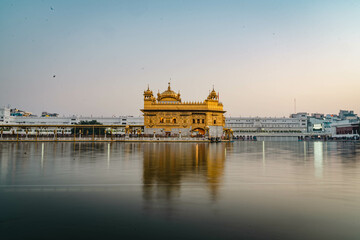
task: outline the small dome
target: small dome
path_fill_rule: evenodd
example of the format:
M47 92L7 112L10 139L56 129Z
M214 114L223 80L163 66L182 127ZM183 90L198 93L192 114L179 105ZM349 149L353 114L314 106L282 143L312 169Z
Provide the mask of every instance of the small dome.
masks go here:
M144 91L144 95L152 95L153 93L149 88L149 84L148 87L146 91Z
M208 98L206 99L211 100L218 100L218 96L215 90L214 91L214 87L213 89L209 94Z
M148 88L145 92L144 90L144 100L149 101L155 101L155 99L153 95L153 92L149 89L149 85Z

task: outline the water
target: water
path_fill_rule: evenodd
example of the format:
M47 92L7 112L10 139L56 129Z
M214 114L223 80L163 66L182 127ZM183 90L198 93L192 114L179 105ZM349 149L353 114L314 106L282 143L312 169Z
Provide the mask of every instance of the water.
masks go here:
M0 239L192 239L360 239L360 143L350 142L236 142L232 143L26 143L0 143Z

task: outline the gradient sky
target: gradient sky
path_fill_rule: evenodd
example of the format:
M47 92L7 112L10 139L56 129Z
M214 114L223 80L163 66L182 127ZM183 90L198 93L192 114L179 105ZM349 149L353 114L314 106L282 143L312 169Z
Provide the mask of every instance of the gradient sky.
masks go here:
M139 110L143 105L143 93L148 83L153 91L164 91L170 78L175 91L181 91L183 101L205 99L214 83L228 116L287 116L294 111L294 97L297 103L297 111L335 113L342 109L352 109L360 113L360 1L270 1L167 1L73 1L14 1L0 0L0 104L27 110L38 114L42 111L57 112L61 114L96 115L110 116L115 115L141 115Z

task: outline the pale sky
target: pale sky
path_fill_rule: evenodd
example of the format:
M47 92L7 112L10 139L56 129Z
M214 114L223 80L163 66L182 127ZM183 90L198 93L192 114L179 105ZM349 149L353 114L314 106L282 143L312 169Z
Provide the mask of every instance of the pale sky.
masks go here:
M164 91L170 78L175 91L181 91L183 101L199 101L205 99L214 84L228 116L287 116L294 111L294 98L297 103L296 111L331 113L336 113L341 109L351 109L360 113L360 1L313 1L209 1L135 1L64 1L30 1L0 0L0 106L8 105L39 114L43 111L56 112L62 115L74 114L99 116L126 115L141 115L139 110L143 105L143 92L149 84L153 92Z

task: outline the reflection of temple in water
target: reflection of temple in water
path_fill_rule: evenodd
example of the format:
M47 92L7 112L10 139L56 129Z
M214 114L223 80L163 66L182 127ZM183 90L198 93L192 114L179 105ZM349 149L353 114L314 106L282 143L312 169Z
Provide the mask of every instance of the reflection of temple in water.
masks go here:
M194 144L173 144L150 144L144 145L143 176L143 194L144 200L162 199L169 200L177 197L180 193L181 185L193 185L207 183L213 199L217 197L219 184L223 175L226 150L224 144L210 144L206 143Z

